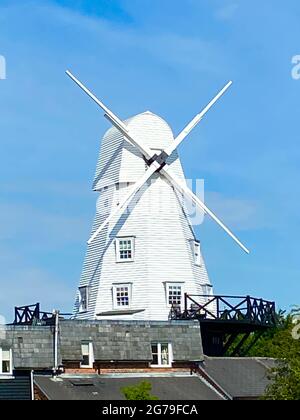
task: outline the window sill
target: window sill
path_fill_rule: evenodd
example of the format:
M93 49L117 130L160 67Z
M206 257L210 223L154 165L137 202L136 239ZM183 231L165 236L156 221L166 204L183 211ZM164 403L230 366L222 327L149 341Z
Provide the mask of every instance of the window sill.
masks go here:
M0 373L0 380L15 379L15 378L12 373Z
M131 315L145 311L145 309L133 309L127 308L129 309L118 309L110 311L108 311L96 314L96 316L112 316L117 315L115 316L122 315Z
M172 364L167 364L169 365L150 365L150 367L155 369L160 368L160 369L165 368L172 368Z

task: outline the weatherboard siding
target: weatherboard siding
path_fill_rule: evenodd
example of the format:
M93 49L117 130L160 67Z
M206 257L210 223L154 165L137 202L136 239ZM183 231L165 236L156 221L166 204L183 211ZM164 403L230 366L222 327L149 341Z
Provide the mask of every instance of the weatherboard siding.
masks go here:
M89 310L84 313L79 313L79 301L77 292L74 309L75 317L81 319L167 320L170 312L166 298L166 282L182 282L183 291L192 294L201 294L203 285L209 284L209 280L203 259L200 267L195 265L194 260L193 243L195 236L181 199L181 195L160 175L156 173L151 177L151 182L140 190L130 206L130 212L125 212L120 218L113 220L97 237L87 249L79 286L89 286ZM93 186L99 193L97 208L102 214L97 213L92 228L92 234L98 228L132 185L144 175L146 168L145 161L136 148L126 142L114 127L106 133L102 143ZM171 128L160 118L148 112L132 118L126 122L131 133L142 142L154 150L163 149L174 140ZM97 316L97 314L113 310L112 286L116 283L132 283L131 309L145 310L133 315ZM119 236L135 236L135 257L133 262L116 263L115 239ZM168 160L174 174L184 181L184 174L176 150ZM122 189L116 190L116 184L121 182Z

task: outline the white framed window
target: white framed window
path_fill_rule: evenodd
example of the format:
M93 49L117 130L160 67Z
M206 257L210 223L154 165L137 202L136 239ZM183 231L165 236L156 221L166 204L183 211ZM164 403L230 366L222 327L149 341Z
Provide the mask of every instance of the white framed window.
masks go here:
M174 306L181 307L183 299L183 285L180 283L166 283L166 294L167 304L169 307Z
M12 350L8 348L0 348L0 375L11 375L12 373Z
M88 286L82 286L84 287L79 287L79 311L81 312L85 312L88 310L89 290Z
M134 237L121 237L116 239L116 261L119 262L127 262L134 261L134 246L135 244Z
M201 266L201 258L200 247L200 243L198 241L194 241L194 247L193 245L194 251L194 261L195 265L200 266Z
M91 341L82 341L81 344L81 352L82 360L80 366L83 368L93 368L94 359L93 344Z
M130 307L131 305L131 298L132 286L129 282L125 284L117 284L113 285L113 300L114 308L117 309L125 309Z
M172 347L171 343L170 343L164 342L166 343L152 343L151 345L152 355L152 359L151 366L154 367L171 367L172 365Z

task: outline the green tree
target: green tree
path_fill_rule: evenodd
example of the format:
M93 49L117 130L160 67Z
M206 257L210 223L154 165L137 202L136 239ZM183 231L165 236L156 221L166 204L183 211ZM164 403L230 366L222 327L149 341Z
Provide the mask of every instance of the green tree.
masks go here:
M158 397L151 395L152 386L150 382L146 381L143 381L138 384L133 386L131 386L123 387L121 390L123 394L127 400L158 400Z
M277 359L276 367L270 371L270 376L271 382L267 389L263 399L268 400L300 400L300 336L299 338L300 329L298 324L300 312L299 307L295 307L290 314L286 315L281 311L277 316L277 326L265 333L262 337L248 353L247 356L258 357L268 357Z

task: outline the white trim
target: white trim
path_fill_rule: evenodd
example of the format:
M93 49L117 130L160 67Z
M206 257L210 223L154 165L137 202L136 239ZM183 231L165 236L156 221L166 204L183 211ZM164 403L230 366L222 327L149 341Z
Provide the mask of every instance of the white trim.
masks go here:
M89 364L87 365L83 365L81 361L80 366L80 368L84 369L93 368L94 361L94 357L93 342L88 340L82 340L81 343L81 354L83 358L82 349L82 345L87 344L88 344L88 348L89 354L88 353L89 359Z
M153 368L168 368L172 367L173 357L172 344L168 342L155 342L151 343L151 352L153 355L152 351L152 347L153 345L157 345L158 351L157 356L158 354L158 364L151 364L150 366ZM168 357L169 363L167 364L162 364L162 356L161 347L163 344L167 344L168 346Z
M115 310L129 309L131 308L132 294L132 283L128 282L124 283L116 283L112 285L113 308ZM128 305L118 305L117 302L117 288L128 288Z
M9 351L9 357L10 357L9 361L10 367L10 371L8 372L2 372L3 354L3 349L1 346L0 351L0 375L4 377L8 377L12 376L13 368L12 354L12 350L11 348L6 350L5 348L4 351Z
M34 390L34 372L32 369L30 373L30 377L31 393L31 400L34 400L35 399Z
M115 240L116 261L118 263L134 262L135 252L135 237L133 236L128 236L126 237L117 237ZM131 243L131 258L121 259L120 256L120 242L123 241L130 241Z

